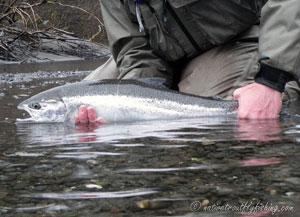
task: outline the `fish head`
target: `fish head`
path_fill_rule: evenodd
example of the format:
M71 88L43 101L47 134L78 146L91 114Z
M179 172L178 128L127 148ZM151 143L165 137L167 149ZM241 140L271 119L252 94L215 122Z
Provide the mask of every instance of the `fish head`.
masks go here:
M39 123L46 122L64 122L65 119L67 115L67 110L66 106L62 100L58 99L45 99L31 98L22 102L18 105L18 109L24 110L32 117L25 119L17 119L17 121L22 122L41 122Z

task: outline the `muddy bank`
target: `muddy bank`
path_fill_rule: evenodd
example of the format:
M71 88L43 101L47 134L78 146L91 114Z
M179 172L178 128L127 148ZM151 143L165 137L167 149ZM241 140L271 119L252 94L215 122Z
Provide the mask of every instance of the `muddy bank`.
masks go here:
M37 34L29 38L26 37L22 38L15 39L17 34L13 34L3 31L1 39L5 37L5 41L7 41L5 48L1 50L0 64L23 63L47 62L52 61L67 61L74 60L95 59L99 59L108 58L109 54L110 54L109 50L106 46L96 43L94 43L65 34L55 33L45 33ZM17 27L15 31L18 31Z
M75 34L74 36L80 38L88 40L92 38L92 41L107 45L107 39L106 32L104 27L102 25L99 33L99 23L96 19L102 20L101 10L99 0L91 0L87 1L83 0L55 0L53 1L45 1L37 7L33 7L35 14L39 16L39 20L37 24L41 27L56 27ZM23 0L6 0L0 2L0 14L4 15L8 11L8 7L11 6L15 7L16 6L23 2L31 4L35 4L43 1ZM8 24L11 26L18 26L23 23L21 19L16 13L16 16L10 17L7 19L0 19L0 24ZM31 15L31 10L27 10L28 14Z
M105 44L106 34L101 20L99 2L97 1L71 1L42 1L38 2L24 1L8 1L1 4L0 13L1 17L0 22L0 64L13 64L34 63L99 59L106 59L110 54L109 50ZM98 43L100 41L105 43Z

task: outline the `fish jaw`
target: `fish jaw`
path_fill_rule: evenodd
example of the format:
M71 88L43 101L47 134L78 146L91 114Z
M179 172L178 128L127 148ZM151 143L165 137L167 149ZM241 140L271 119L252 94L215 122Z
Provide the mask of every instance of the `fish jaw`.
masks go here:
M41 108L37 110L30 107L30 102L25 101L21 103L16 107L21 110L25 110L30 116L30 118L22 119L17 119L17 122L36 122L40 123L57 122L64 122L66 118L67 114L67 110L65 104L61 101L56 101L51 100L47 101L39 102L41 106Z
M25 103L21 103L16 107L20 110L23 110L27 112L30 116L29 118L23 119L17 118L16 121L19 122L27 122L25 123L35 122L33 117L32 116L32 115L29 109L28 110L28 105L24 104Z

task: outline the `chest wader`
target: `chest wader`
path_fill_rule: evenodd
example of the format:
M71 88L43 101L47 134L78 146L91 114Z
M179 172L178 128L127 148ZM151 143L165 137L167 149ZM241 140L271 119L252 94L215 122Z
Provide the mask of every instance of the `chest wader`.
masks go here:
M261 8L266 1L214 0L209 1L189 0L153 0L143 1L123 0L123 8L126 12L127 18L123 15L118 20L119 23L129 18L132 25L130 28L126 25L130 30L128 36L134 38L137 33L134 34L130 33L131 29L142 34L146 35L148 41L151 48L159 57L166 60L170 63L178 63L181 59L185 62L204 53L202 59L201 56L194 60L186 68L182 76L179 85L181 91L207 96L220 95L224 98L230 98L233 88L237 87L253 80L251 78L257 71L257 43L254 43L255 37L249 36L247 40L253 43L238 42L232 41L236 36L254 24L257 23ZM104 78L121 77L119 69L123 67L121 63L116 63L111 58L101 69L94 72L91 77ZM104 1L105 5L104 10L110 9L112 15L118 17L117 13L113 13L113 1ZM114 29L115 37L123 38L119 30L114 28L117 25L107 24L107 29ZM115 73L102 73L103 76L96 76L108 69ZM113 39L111 44L114 45L118 39ZM122 47L122 43L117 43Z

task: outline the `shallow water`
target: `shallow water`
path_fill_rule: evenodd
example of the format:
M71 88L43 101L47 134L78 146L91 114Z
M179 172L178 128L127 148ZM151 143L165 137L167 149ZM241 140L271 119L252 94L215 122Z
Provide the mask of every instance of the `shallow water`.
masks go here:
M16 108L17 104L26 98L43 90L69 82L80 80L87 72L70 73L72 72L53 77L50 73L28 74L21 79L11 74L10 79L0 82L0 199L0 215L9 216L179 216L299 216L300 152L300 118L296 115L300 107L296 104L289 105L285 110L291 116L283 115L279 120L265 121L239 121L234 118L209 118L110 124L99 126L84 125L71 127L60 124L33 124L15 123L16 118L22 118L25 114Z

